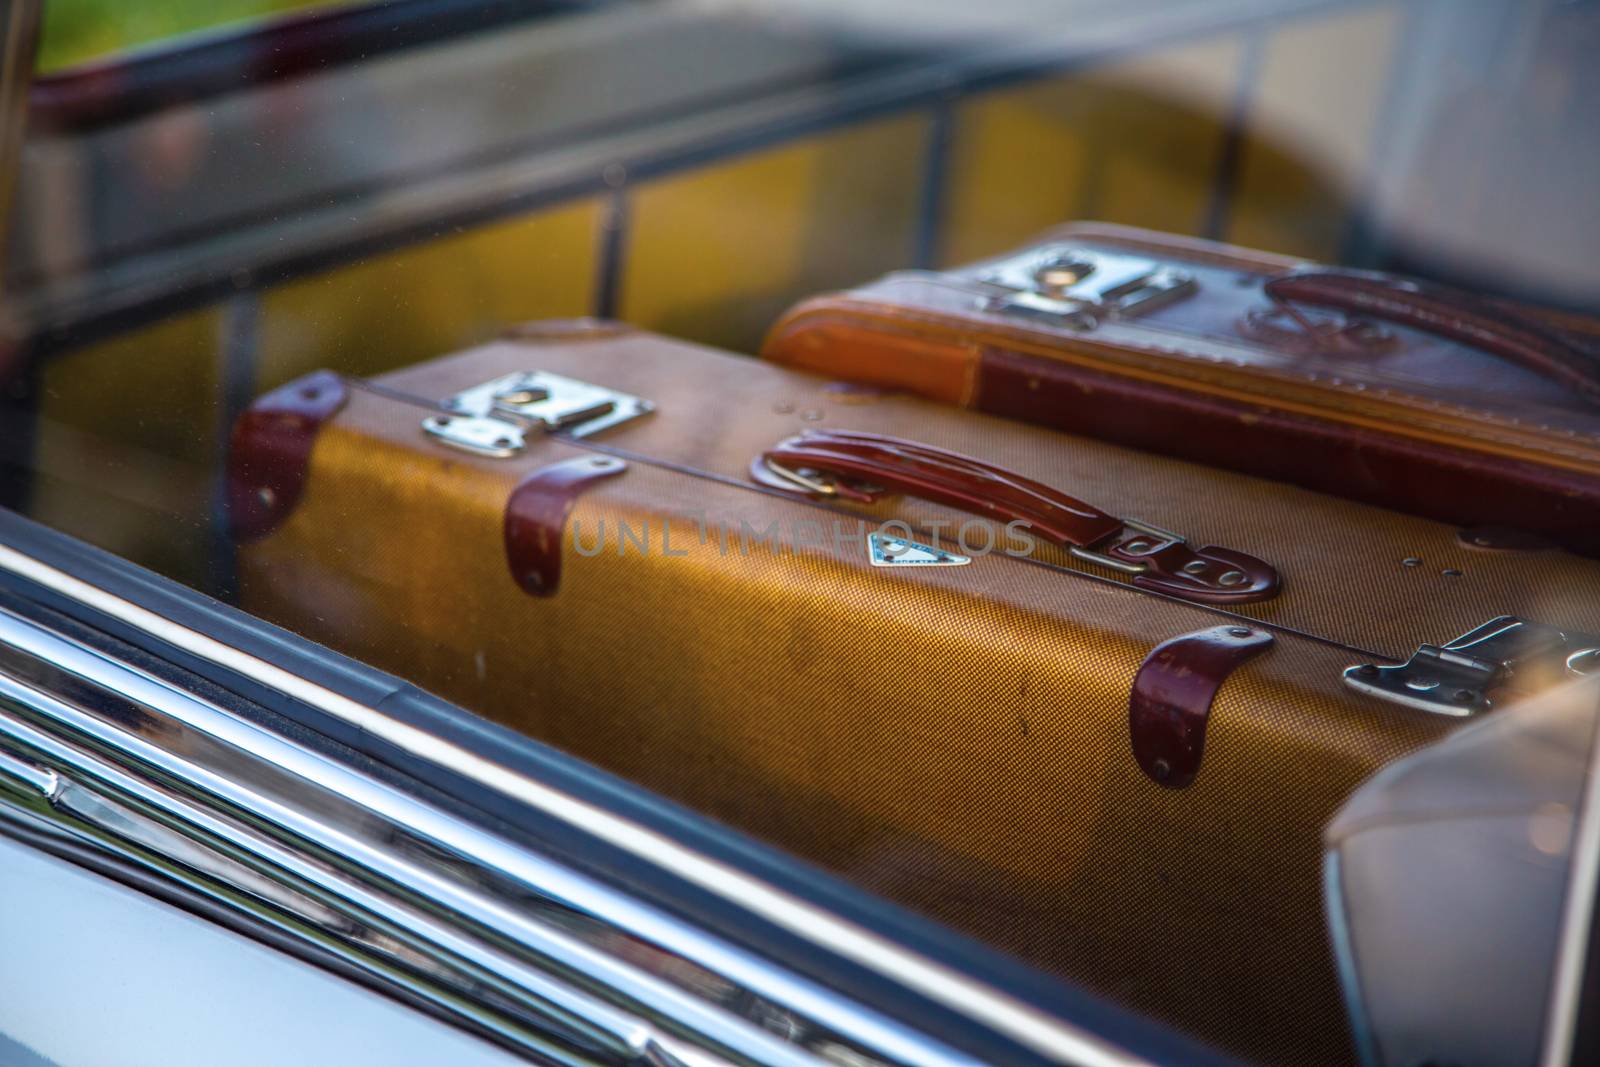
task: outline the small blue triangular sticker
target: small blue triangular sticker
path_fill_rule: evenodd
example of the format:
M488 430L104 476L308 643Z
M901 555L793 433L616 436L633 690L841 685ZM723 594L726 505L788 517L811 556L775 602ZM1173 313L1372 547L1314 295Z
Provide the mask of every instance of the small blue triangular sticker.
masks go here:
M973 557L953 553L937 547L915 542L880 532L874 532L867 535L867 543L870 561L875 566L958 566L970 563Z

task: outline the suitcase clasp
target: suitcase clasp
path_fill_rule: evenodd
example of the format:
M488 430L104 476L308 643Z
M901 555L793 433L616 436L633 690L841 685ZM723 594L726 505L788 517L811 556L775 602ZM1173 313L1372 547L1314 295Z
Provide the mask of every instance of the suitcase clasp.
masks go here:
M1005 294L982 297L983 309L1039 317L1090 330L1103 318L1136 318L1196 291L1194 275L1180 268L1149 258L1103 252L1067 244L1047 244L986 267L977 274L980 281L1008 290Z
M1360 664L1344 671L1345 682L1360 692L1431 713L1465 718L1491 709L1499 699L1496 692L1504 688L1523 695L1566 679L1600 673L1600 637L1567 633L1550 626L1501 615L1440 646L1423 644L1403 665Z
M543 371L534 370L505 375L453 395L442 403L449 413L426 417L422 424L423 431L444 444L481 455L508 459L524 450L528 431L557 432L576 438L588 437L654 411L654 403L636 396Z

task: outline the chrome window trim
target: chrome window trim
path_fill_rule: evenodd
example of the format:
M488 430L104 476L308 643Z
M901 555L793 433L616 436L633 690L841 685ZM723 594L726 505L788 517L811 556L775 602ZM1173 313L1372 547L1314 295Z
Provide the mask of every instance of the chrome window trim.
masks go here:
M206 877L188 879L220 896L244 893L326 931L343 926L380 933L348 948L346 958L377 974L373 957L385 954L442 981L409 981L407 992L445 1007L449 993L465 998L475 982L542 1006L547 1027L595 1038L608 1063L665 1055L665 1063L730 1063L723 1055L690 1048L666 1027L688 1027L737 1061L800 1067L819 1062L805 1051L602 949L583 936L619 931L631 940L665 947L681 964L713 962L739 977L759 976L760 963L610 889L227 712L6 611L0 611L0 743L7 751L0 787L34 802L20 817L30 827L108 846L147 867L179 865ZM856 1020L891 1062L971 1063L863 1012ZM565 1060L559 1047L480 1011L470 1021L513 1044ZM800 1005L838 1008L825 992L795 982L785 990ZM596 920L575 930L541 920L534 896L570 921ZM84 682L99 692L67 703L46 690L84 690ZM484 886L501 874L519 893L498 896ZM18 674L56 674L57 682L33 685ZM142 731L119 724L149 709ZM453 989L446 967L467 973ZM563 982L560 974L581 974L583 983ZM99 715L91 706L103 695L108 704ZM603 998L582 991L585 984L605 991ZM640 1010L618 1010L618 1000Z
M1058 1019L660 834L551 787L74 577L10 546L0 546L0 567L50 591L319 709L419 757L455 771L649 862L980 1023L1050 1060L1090 1067L1127 1067L1147 1061L1063 1020ZM421 819L430 832L463 831L458 854L483 855L544 895L565 890L561 906L583 911L686 962L712 971L784 1010L786 1015L867 1055L899 1062L963 1064L971 1058L847 999L591 880L436 810L420 812L416 799L396 794L405 804L405 819ZM339 781L354 789L353 772L268 734L264 729L124 665L9 614L0 620L4 642L44 662L67 662L76 676L123 691L126 698L190 724L203 723L208 735L246 746L256 759L280 757L291 765L319 759L317 767L300 767L306 781ZM11 698L28 697L48 713L86 725L70 708L7 685ZM631 996L671 997L642 973L625 975ZM718 1018L719 1040L749 1043L755 1037L738 1028L742 1020ZM130 738L105 736L103 720L101 743L153 759L158 753L123 744ZM757 1062L790 1062L765 1047ZM227 781L207 780L226 797ZM231 800L249 807L253 798L236 794ZM363 800L383 800L381 792Z
M1596 961L1589 960L1593 924L1596 920L1596 896L1600 889L1600 729L1596 730L1591 746L1589 773L1575 823L1571 864L1561 926L1561 939L1557 949L1540 1061L1541 1067L1568 1067L1577 1033L1586 970L1596 969Z

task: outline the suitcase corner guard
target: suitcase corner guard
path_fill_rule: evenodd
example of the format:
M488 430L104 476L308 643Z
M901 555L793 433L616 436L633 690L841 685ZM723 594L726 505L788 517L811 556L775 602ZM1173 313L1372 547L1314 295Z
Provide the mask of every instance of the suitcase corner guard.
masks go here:
M226 465L226 500L229 529L234 540L244 543L267 535L289 516L302 494L309 470L312 448L323 425L344 407L350 392L341 375L321 369L294 380L257 398L237 419L231 434Z
M871 503L890 493L901 492L991 518L1026 523L1031 531L1067 549L1074 557L1133 576L1135 586L1192 601L1224 604L1260 601L1275 597L1282 584L1273 566L1245 553L1217 546L1191 547L1185 537L1136 519L1121 519L1031 479L967 456L892 437L841 430L812 430L786 439L757 457L751 466L751 477L760 484L801 494Z
M512 577L525 592L536 597L551 597L558 591L561 575L563 534L567 520L581 493L598 481L621 474L627 469L627 462L610 456L588 455L550 464L532 471L519 482L507 499L503 529L507 563Z
M1178 789L1190 785L1199 771L1211 707L1218 689L1234 670L1267 650L1274 642L1273 636L1262 628L1234 624L1193 632L1162 642L1148 654L1135 675L1129 699L1129 727L1133 754L1140 767L1151 780L1164 787Z

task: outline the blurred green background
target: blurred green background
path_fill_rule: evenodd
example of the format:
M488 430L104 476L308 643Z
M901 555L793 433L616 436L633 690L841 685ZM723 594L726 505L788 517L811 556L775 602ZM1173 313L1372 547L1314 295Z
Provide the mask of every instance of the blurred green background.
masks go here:
M305 9L337 6L350 0L44 0L38 71L45 74L185 34Z

